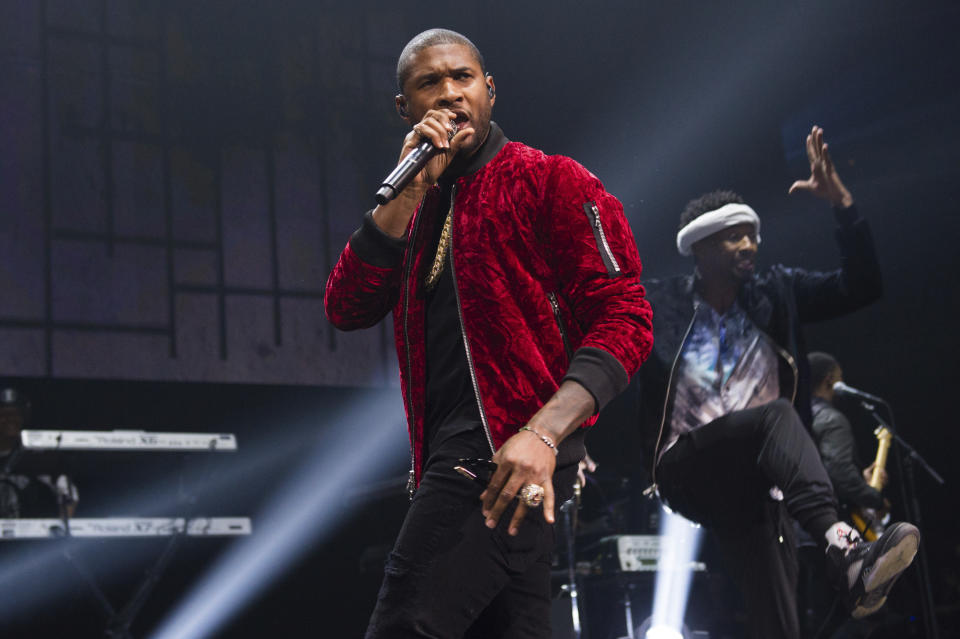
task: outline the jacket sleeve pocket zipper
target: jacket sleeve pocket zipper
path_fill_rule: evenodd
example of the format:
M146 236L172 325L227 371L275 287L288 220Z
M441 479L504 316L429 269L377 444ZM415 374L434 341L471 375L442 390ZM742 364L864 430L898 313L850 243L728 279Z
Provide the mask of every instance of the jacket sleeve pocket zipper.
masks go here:
M555 292L549 292L548 297L558 329L560 333L565 352L567 356L568 362L572 359L572 351L566 331L564 326L557 296Z
M583 208L591 225L601 258L605 266L610 277L615 277L622 274L621 269L611 249L606 237L601 221L599 210L595 202L590 201L583 203Z

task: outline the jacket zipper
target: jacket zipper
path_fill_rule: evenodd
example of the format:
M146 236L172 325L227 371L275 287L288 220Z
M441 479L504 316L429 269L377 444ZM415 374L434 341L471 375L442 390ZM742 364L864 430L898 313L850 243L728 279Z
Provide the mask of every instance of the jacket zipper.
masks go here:
M496 452L493 442L477 379L471 348L465 328L461 301L454 264L454 242L455 234L454 203L458 185L454 185L451 191L450 209L451 221L451 231L449 241L449 250L447 258L449 262L457 306L459 322L472 384L476 399L484 433L492 455Z
M654 451L651 469L651 473L652 485L643 491L643 495L650 496L658 491L656 476L656 469L666 418L666 412L676 368L680 357L683 350L683 346L691 331L696 319L697 311L696 306L694 313L686 329L673 361L669 374L667 387L662 410L661 422Z
M555 292L549 292L547 296L551 305L555 319L561 336L568 362L572 359L572 350L570 346L568 338L562 319L557 296Z
M792 355L773 340L762 331L760 331L768 341L789 364L793 373L793 390L790 401L791 405L795 402L798 390L799 376L799 372L795 360Z
M621 275L622 271L610 247L605 234L597 205L592 201L583 203L583 207L593 231L602 260L608 272L611 277Z
M414 407L412 395L412 362L408 326L411 274L413 259L412 251L408 251L407 262L404 277L403 331L407 370L407 404L409 408L410 415L409 419L411 426L409 435L410 439L410 469L408 473L407 489L408 497L412 500L416 490L414 429L415 421ZM422 201L408 241L408 250L413 248L422 216Z

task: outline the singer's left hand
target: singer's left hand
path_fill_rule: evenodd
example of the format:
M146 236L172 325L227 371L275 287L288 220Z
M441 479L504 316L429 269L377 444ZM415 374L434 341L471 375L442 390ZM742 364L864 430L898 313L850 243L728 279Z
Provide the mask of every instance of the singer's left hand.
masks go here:
M545 492L542 504L543 516L548 523L554 523L554 498L552 478L556 463L556 458L552 450L533 433L526 431L520 431L505 442L492 458L498 467L481 496L483 513L486 518L486 525L491 528L495 527L503 513L524 487L528 484L537 484L543 487ZM508 534L517 535L519 524L531 509L518 499L517 506L508 528Z
M525 485L532 483L542 486L545 492L542 508L544 519L551 524L555 522L552 476L556 466L555 450L542 441L537 433L523 430L510 437L492 458L499 466L480 497L487 527L495 527L503 513ZM549 437L556 446L566 437L580 426L594 411L596 403L592 394L576 381L565 380L556 392L526 424L541 434ZM520 524L530 509L520 501L508 526L509 535L516 535Z

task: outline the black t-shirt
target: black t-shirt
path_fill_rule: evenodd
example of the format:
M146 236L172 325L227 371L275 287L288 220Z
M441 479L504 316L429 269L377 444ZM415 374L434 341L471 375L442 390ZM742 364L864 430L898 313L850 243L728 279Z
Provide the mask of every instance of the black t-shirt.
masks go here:
M448 246L444 267L435 288L427 293L425 326L426 336L426 379L425 452L429 463L431 451L438 451L446 440L477 431L467 439L476 442L475 456L487 458L492 455L483 433L481 420L466 354L451 266L451 253ZM446 210L441 210L435 217L436 222L427 254L427 266L432 265L446 216ZM450 207L451 183L445 180L441 185L440 207Z

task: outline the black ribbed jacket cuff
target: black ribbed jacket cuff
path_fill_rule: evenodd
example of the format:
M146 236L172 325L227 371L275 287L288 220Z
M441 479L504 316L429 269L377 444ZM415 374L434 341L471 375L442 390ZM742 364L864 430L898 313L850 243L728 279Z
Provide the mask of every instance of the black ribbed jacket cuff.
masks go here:
M629 377L620 362L612 355L603 349L591 347L582 347L576 351L563 381L570 380L576 381L593 395L595 402L594 414L598 413L606 404L624 390L629 382Z
M860 217L855 203L850 206L845 208L839 207L834 207L834 211L837 222L842 227L848 227L854 224Z
M378 227L372 218L372 209L364 215L361 226L352 235L349 241L352 250L365 262L374 266L385 268L396 267L402 260L407 244L406 237L399 239L389 236Z

